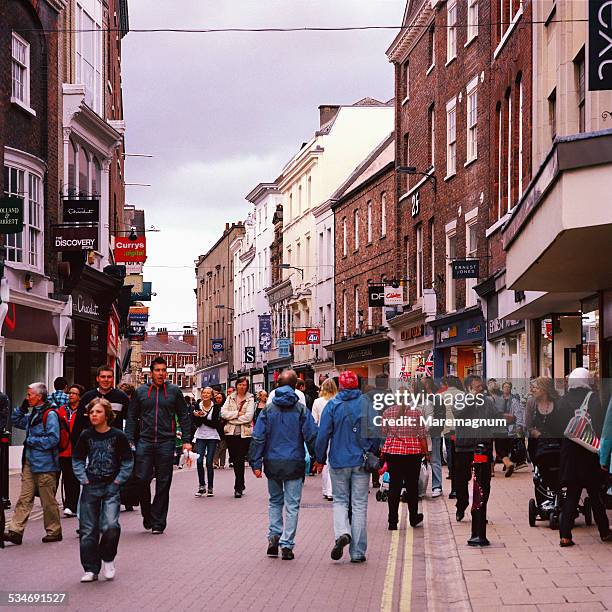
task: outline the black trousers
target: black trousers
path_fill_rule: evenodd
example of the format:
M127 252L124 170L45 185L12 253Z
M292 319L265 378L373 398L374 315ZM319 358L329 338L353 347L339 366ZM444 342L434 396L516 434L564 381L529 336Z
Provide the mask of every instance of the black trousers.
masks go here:
M80 492L80 484L73 471L72 466L72 457L60 457L60 464L64 493L64 507L70 509L73 513L77 513L77 508Z
M391 524L397 524L399 519L399 506L402 487L406 487L407 500L410 518L414 516L418 513L418 485L422 458L422 454L403 455L385 454L385 458L390 479L389 483L388 502L388 522Z
M610 530L609 520L603 503L600 483L594 482L586 484L572 485L567 487L567 492L561 513L560 522L560 538L572 539L572 530L577 507L579 503L582 489L585 488L589 497L591 504L593 516L601 536L606 535Z
M456 492L457 496L456 507L457 511L464 512L469 505L469 484L472 477L472 465L474 456L472 452L455 452L454 456L453 479L453 488ZM490 493L490 487L491 475L490 464L486 464L490 467L483 471L481 484L483 495L483 502L487 504Z
M240 492L244 491L245 487L245 462L249 450L251 438L243 438L238 435L226 435L227 449L228 447L230 461L233 465L235 480L234 490Z

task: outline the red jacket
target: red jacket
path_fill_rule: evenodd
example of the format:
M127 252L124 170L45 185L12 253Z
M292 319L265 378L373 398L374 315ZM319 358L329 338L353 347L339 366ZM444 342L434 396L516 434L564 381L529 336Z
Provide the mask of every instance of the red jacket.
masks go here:
M68 424L69 430L72 435L73 428L77 411L75 410L70 413L68 406L64 405L57 409L58 417L64 419ZM67 448L58 455L61 457L65 457L70 458L72 455L72 446L70 442Z

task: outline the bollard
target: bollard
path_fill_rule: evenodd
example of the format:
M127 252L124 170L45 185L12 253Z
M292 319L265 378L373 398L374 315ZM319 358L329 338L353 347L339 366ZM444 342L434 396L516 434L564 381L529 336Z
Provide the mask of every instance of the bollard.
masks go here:
M8 509L12 506L9 497L9 457L10 433L6 431L0 431L0 505L2 505L3 509Z
M471 538L466 542L471 546L487 546L491 544L486 537L486 503L483 498L483 494L481 485L483 470L490 470L490 467L486 450L483 444L478 444L474 452L473 471L474 472L472 506L471 510L472 522Z

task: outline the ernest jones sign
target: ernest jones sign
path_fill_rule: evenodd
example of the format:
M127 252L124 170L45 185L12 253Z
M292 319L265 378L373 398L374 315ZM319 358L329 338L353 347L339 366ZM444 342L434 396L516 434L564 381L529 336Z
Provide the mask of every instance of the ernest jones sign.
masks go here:
M59 252L89 250L98 250L98 228L94 226L52 226L52 242L54 251Z

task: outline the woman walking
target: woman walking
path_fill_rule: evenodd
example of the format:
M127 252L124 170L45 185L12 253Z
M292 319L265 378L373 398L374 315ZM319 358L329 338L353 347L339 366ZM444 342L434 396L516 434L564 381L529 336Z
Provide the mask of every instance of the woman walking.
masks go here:
M335 381L329 377L321 385L318 398L313 402L312 413L315 423L319 426L322 414L325 407L329 400L335 397L338 391ZM322 491L324 499L333 502L331 478L329 472L329 465L325 464L322 471Z
M604 507L601 492L604 473L600 467L599 456L568 438L563 438L561 446L560 483L568 489L561 514L560 527L560 547L573 546L572 529L576 510L583 489L586 489L590 500L593 514L602 541L612 540L608 518ZM584 368L575 368L568 377L568 391L559 403L559 415L564 428L586 400L587 408L593 428L598 436L601 434L604 417L602 406L597 395L591 391L589 371Z
M225 469L227 446L224 431L224 422L222 418L220 420L220 425L218 430L220 438L214 457L213 464L214 468L221 469ZM218 406L220 412L227 398L221 391L214 389L214 401L216 406Z
M255 425L261 411L265 409L267 402L268 396L267 391L262 389L257 393L253 423Z
M200 497L204 496L213 497L214 471L213 460L220 437L218 431L221 422L220 417L221 409L214 401L212 388L206 387L201 390L201 400L195 407L193 411L193 422L195 429L194 439L197 455L198 453L197 468L199 487L195 496ZM206 476L208 476L208 490L206 486ZM206 474L204 467L204 461L206 461Z
M61 470L64 495L64 516L69 517L76 516L78 503L80 492L80 484L73 471L72 464L72 447L69 441L67 448L59 453L60 468ZM58 416L66 421L71 434L73 427L75 418L81 398L86 390L80 385L74 384L68 388L68 403L57 409Z
M241 377L237 379L235 391L227 397L226 401L221 411L221 417L227 421L224 430L228 449L235 476L234 493L234 498L241 498L245 489L244 473L245 469L245 461L247 456L252 435L252 424L254 413L254 396L248 391L249 383L247 377Z
M388 498L388 530L397 530L399 519L399 505L402 485L406 486L406 493L408 505L410 526L415 527L423 521L423 514L418 512L418 489L421 464L424 457L429 458L426 429L421 422L421 412L413 407L404 405L389 408L383 413L382 424L382 433L386 438L382 451L384 457L386 461L390 478Z

